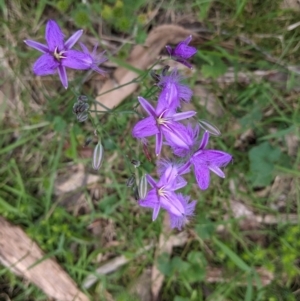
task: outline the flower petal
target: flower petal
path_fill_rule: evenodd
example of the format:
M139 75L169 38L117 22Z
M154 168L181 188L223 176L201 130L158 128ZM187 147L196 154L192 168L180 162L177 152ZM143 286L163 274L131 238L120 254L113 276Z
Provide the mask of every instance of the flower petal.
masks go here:
M205 131L203 135L202 139L200 143L199 150L201 150L205 149L208 143L209 139L209 132L207 131Z
M187 149L188 149L193 145L193 141L189 135L188 136L187 128L182 124L178 122L168 121L167 125L161 126L163 133L168 144L173 148L173 146L182 148Z
M193 69L192 64L191 64L185 59L180 57L174 56L171 58L178 62L184 65L185 66L190 69Z
M178 90L179 98L185 102L190 102L191 98L193 94L192 88L191 90L188 86L181 84L179 85L178 86Z
M187 162L178 168L178 174L180 175L188 173L190 170L191 163L189 159Z
M68 50L72 48L79 39L81 36L83 32L83 30L79 30L77 31L66 41L64 45L66 50Z
M152 221L155 221L159 213L161 207L162 206L158 205L157 206L153 208Z
M187 119L192 117L198 113L195 111L187 111L185 112L177 113L173 114L172 118L175 122L176 121Z
M183 204L178 199L177 195L173 192L167 191L164 197L160 197L160 204L162 208L175 215L182 216L184 213L185 212Z
M194 171L197 183L200 188L200 189L205 190L209 187L210 179L210 172L207 166L206 165L194 164Z
M156 182L148 173L146 176L148 182L152 188L156 188L157 186Z
M134 127L132 131L132 133L133 137L137 138L141 138L155 135L160 132L159 131L158 126L157 127L156 120L151 116L150 116L139 121Z
M65 58L61 59L61 64L66 67L73 69L81 70L85 70L90 69L91 66L93 62L90 56L82 52L75 50L69 50L65 52L64 53Z
M60 65L58 68L58 71L61 82L66 90L68 87L68 80L66 71L65 67Z
M43 53L48 53L49 50L47 46L41 43L31 40L24 40L24 43L30 47L31 47Z
M64 36L58 24L53 20L49 20L46 25L45 38L47 42L49 50L52 52L57 48L59 52L63 50L64 50Z
M176 84L172 82L165 84L159 96L156 109L155 111L157 116L159 116L167 107L169 112L174 112L176 111L174 110L180 106L180 101Z
M153 116L155 119L156 115L155 111L153 107L147 100L142 97L138 97L138 101L139 101L141 105L148 114L149 116Z
M173 187L174 191L182 188L186 186L187 185L187 181L182 177L181 176L177 176L176 181L175 187L174 185Z
M168 45L165 46L165 47L167 51L169 54L170 55L172 55L172 47Z
M188 46L192 38L192 36L189 36L187 39L179 43L176 47L173 53L174 56L176 56L180 57L184 59L187 59L194 55L197 51L197 49L191 46Z
M54 58L53 56L47 53L45 53L37 59L33 66L33 71L36 75L43 76L55 73L57 68L58 68L59 64Z
M163 136L161 132L158 132L156 135L156 141L155 152L156 156L159 156L160 152L161 152L163 140Z
M188 203L189 199L189 197L184 196L181 194L177 194L178 198L184 207L185 211L184 215L180 216L175 215L171 213L169 213L170 217L171 228L176 228L179 230L181 230L184 225L188 222L188 217L193 216L196 204L196 201L191 201L193 202Z
M208 167L209 169L220 177L223 178L225 178L225 174L224 173L218 166L212 165L208 165Z
M152 208L153 210L152 220L154 221L157 217L159 213L160 209L160 203L157 194L156 189L151 189L153 190L150 190L145 198L139 201L139 205L143 207Z
M232 156L229 154L225 152L216 150L200 150L194 154L193 157L193 161L201 163L205 162L205 164L210 165L215 165L219 167L225 166L232 160Z

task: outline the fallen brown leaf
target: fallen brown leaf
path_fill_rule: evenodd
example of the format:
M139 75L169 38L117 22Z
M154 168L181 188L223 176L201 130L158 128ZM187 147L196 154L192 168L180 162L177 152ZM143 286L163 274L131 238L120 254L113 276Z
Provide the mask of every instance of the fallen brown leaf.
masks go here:
M2 217L0 217L0 260L3 265L16 274L24 278L37 286L48 296L57 300L64 301L87 301L90 299L80 291L74 282L64 270L52 259L43 259L45 255L34 241L31 240L21 228L13 225L8 222Z

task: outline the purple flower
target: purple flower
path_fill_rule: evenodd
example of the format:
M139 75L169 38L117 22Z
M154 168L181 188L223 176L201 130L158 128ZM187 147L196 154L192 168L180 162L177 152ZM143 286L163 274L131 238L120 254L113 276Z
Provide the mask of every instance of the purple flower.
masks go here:
M155 151L156 155L160 154L162 146L163 136L164 136L167 142L176 145L181 148L189 149L193 142L187 134L186 136L186 127L177 121L192 117L197 113L194 111L190 111L179 113L175 113L174 110L164 107L162 101L158 100L158 104L156 109L145 99L141 97L138 97L139 102L148 114L149 116L142 120L137 123L134 127L132 131L132 135L136 138L142 139L145 144L145 137L156 135L156 146Z
M57 70L63 86L67 89L68 85L68 80L66 71L66 67L81 70L86 70L91 68L93 62L91 56L81 52L71 49L81 36L84 30L79 30L72 35L68 40L64 42L64 35L57 23L53 20L48 20L46 27L45 37L47 45L31 40L25 40L24 42L29 46L43 53L33 65L33 70L36 75L43 76L56 73Z
M167 104L164 105L169 106L170 109L174 108L175 109L179 107L180 107L180 100L184 101L185 102L190 102L193 93L191 89L187 86L179 82L183 79L182 78L180 74L178 74L178 71L175 67L169 75L167 75L163 74L159 76L159 81L156 85L162 89L162 93L161 94L163 98L168 100L171 102ZM173 94L172 98L168 97L165 97L164 94L169 93L173 92Z
M97 66L99 66L101 64L106 61L107 61L107 57L104 56L105 51L99 54L97 54L97 51L98 45L95 45L93 49L92 53L90 53L86 46L82 43L80 43L82 50L85 54L89 56L91 61L90 66L89 68L99 73L99 74L103 74L106 72Z
M191 34L188 38L181 42L173 49L169 46L167 44L166 48L172 59L181 63L187 67L191 69L193 67L192 66L187 60L197 52L197 49L188 45L190 42L192 38Z
M176 228L179 230L181 230L184 225L188 222L188 218L192 216L193 216L196 204L196 201L193 201L189 203L189 198L191 197L184 196L181 194L177 194L177 198L178 200L182 205L184 209L184 214L180 215L176 215L170 212L169 213L170 218L171 228Z
M184 205L178 198L174 191L175 191L185 186L187 182L181 177L178 178L177 169L169 166L165 171L158 182L157 182L149 175L146 176L148 182L152 188L147 194L145 198L139 201L140 206L144 207L153 208L153 214L152 216L153 222L157 217L161 207L166 210L171 214L178 216L182 216L186 214L186 209Z
M169 139L168 141L167 139L167 144L172 148L173 152L176 156L181 157L191 156L191 152L192 154L193 152L194 147L197 142L200 130L199 125L197 125L193 128L191 124L188 124L185 128L184 135L185 133L186 139L189 141L193 141L187 146L189 147L182 147L181 145L173 143L173 141Z
M198 149L190 158L184 166L180 168L180 172L183 173L193 165L194 167L194 171L197 183L200 189L204 190L209 187L210 177L210 170L216 174L220 177L225 178L225 175L221 168L225 166L232 160L232 156L226 152L215 150L211 150L205 149L208 143L209 139L209 132L205 131L201 141Z

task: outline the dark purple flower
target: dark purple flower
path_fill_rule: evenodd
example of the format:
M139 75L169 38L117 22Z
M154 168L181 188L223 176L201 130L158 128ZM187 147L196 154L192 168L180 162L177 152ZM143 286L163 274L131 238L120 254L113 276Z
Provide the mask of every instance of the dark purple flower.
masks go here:
M191 69L193 67L192 66L187 60L197 52L197 49L188 45L190 42L192 38L191 34L188 38L181 42L173 49L169 46L167 44L166 48L172 59L173 59L181 63L187 67Z
M53 20L49 20L46 26L45 37L47 45L31 40L25 40L24 42L29 46L43 53L33 65L33 70L36 75L43 76L56 73L57 70L63 86L67 89L68 85L68 80L66 71L66 67L74 69L85 70L90 69L93 63L91 56L76 50L70 50L78 40L82 34L84 30L79 30L72 35L68 40L64 42L64 35L57 23Z
M159 87L162 89L161 95L165 100L169 100L170 103L168 103L164 104L170 108L168 109L176 108L180 107L180 100L186 102L190 102L191 98L193 94L192 90L187 86L181 83L182 78L180 74L178 74L178 69L174 68L169 75L160 75L157 85ZM173 94L172 98L168 97L165 97L164 94L169 93L171 92L172 90Z
M177 169L170 165L165 171L158 182L157 182L149 175L146 176L148 182L152 188L147 194L145 198L140 200L139 204L143 207L153 208L153 214L152 216L153 222L157 217L161 207L166 210L171 214L177 216L181 216L185 215L186 209L184 205L178 198L178 197L174 191L178 190L186 185L186 181L182 177L178 177Z
M82 43L80 43L82 50L85 54L89 56L91 61L90 66L89 68L99 73L100 74L104 74L105 72L104 70L98 67L99 65L108 60L107 57L104 56L105 51L99 54L97 54L97 51L98 45L95 45L92 52L90 53L86 46Z
M198 150L192 155L184 166L180 168L180 172L184 173L187 168L188 170L192 164L194 167L194 171L197 183L200 189L204 190L209 187L210 177L210 170L216 174L220 177L225 178L225 175L221 168L226 166L232 159L231 155L225 152L217 150L211 150L205 149L208 143L209 139L209 132L205 131L199 146Z
M197 113L194 111L190 111L179 113L175 113L175 111L171 109L171 110L163 106L159 100L156 110L145 98L138 97L139 102L148 114L148 117L138 122L134 127L132 131L132 135L136 138L141 139L145 144L145 137L156 135L156 147L155 151L156 155L159 155L162 147L163 135L168 143L172 142L172 144L176 145L181 148L189 149L191 144L193 144L193 142L187 134L186 136L186 127L177 121L192 117Z

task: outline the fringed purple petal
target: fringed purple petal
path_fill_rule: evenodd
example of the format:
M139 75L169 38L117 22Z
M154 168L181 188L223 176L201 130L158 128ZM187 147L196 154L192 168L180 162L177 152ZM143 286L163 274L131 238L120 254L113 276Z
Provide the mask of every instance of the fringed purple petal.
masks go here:
M179 86L178 84L178 90L179 98L185 102L190 102L191 98L193 94L193 92L188 86L180 84Z
M64 35L61 30L58 24L53 20L49 20L46 25L45 38L47 42L49 50L52 52L54 52L57 47L58 52L64 50Z
M43 53L48 53L49 51L48 46L45 45L41 43L31 40L24 40L24 43L30 47L31 47Z
M74 46L81 36L83 32L83 30L79 30L77 31L66 41L64 45L65 45L65 50L69 50L70 49Z
M144 137L152 136L157 134L159 133L159 129L157 125L156 120L151 116L150 116L139 121L134 127L132 131L133 138L134 137L140 139Z
M75 50L69 50L62 54L66 57L62 59L61 60L61 64L66 67L73 69L81 70L85 70L90 69L90 68L92 64L92 60L90 56L82 52Z
M180 101L178 93L178 90L175 83L167 83L163 88L159 96L156 109L156 115L160 115L167 107L169 112L175 112L176 108L180 107Z
M68 87L68 80L66 71L65 67L60 65L58 68L58 72L61 82L66 90Z
M43 76L55 73L57 68L58 68L59 64L54 58L53 56L47 53L45 53L37 59L33 66L33 71L36 75Z
M184 225L188 222L188 218L189 218L194 215L195 205L196 207L196 201L191 201L193 202L188 203L189 199L189 197L186 197L180 194L178 194L178 198L180 202L181 202L185 209L185 211L184 215L178 216L171 213L168 214L170 214L170 218L171 228L176 228L179 230L181 230Z
M84 44L80 42L81 43L79 43L82 50L85 54L90 54L88 49Z
M106 61L107 61L108 58L104 56L105 51L97 55L97 49L98 45L97 44L95 45L92 53L90 53L87 47L82 43L80 43L80 45L84 54L88 55L90 59L90 69L91 69L97 72L102 75L105 74L105 71L97 66L99 66L101 64Z

